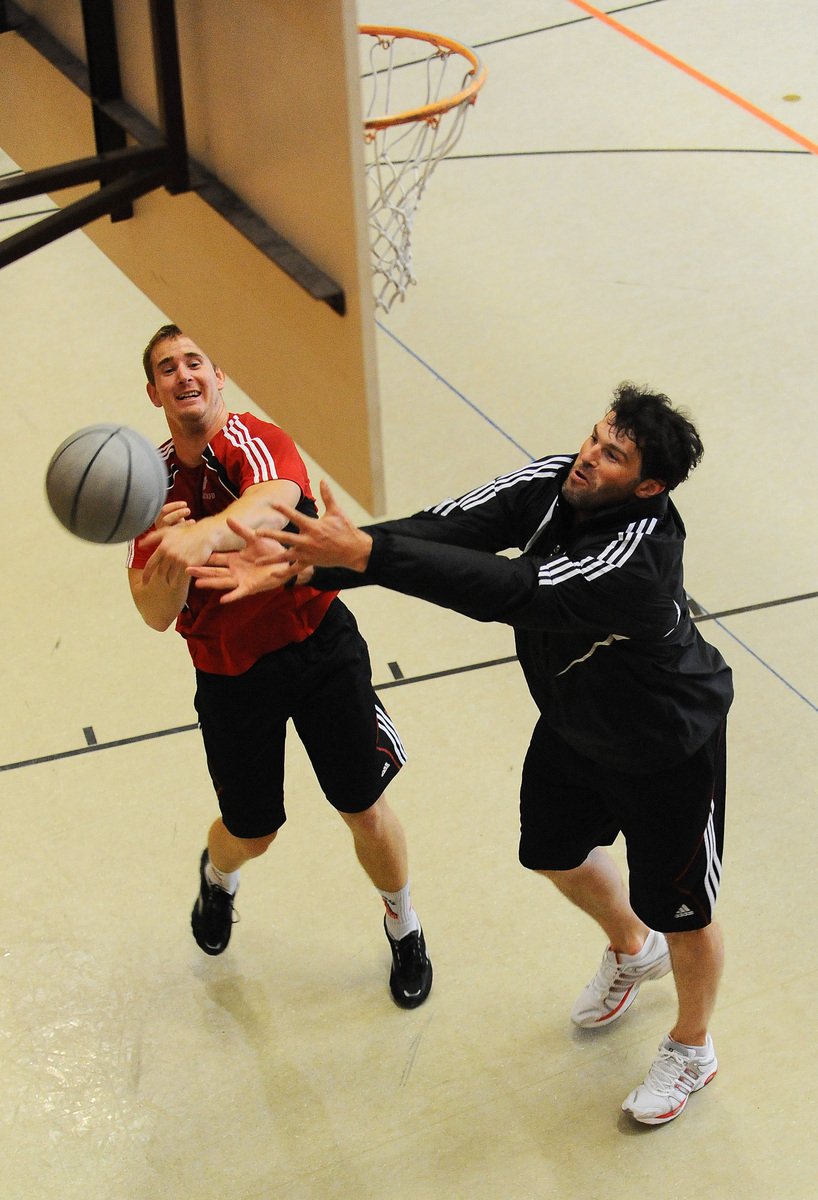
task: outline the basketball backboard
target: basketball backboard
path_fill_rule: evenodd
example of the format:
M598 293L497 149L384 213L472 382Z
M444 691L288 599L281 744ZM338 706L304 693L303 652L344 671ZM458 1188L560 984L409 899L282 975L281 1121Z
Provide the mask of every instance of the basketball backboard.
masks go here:
M234 0L175 0L183 139L173 164L172 114L157 84L156 21L175 13L171 0L10 0L0 7L8 29L0 34L0 144L26 173L79 162L99 153L101 141L109 158L145 146L147 167L158 142L172 177L126 199L134 215L124 220L122 209L83 225L86 235L171 319L191 334L238 385L374 516L385 510L366 205L357 29L354 0ZM48 192L62 208L100 194L98 179ZM104 48L86 49L106 22L114 21L118 84ZM122 132L123 151L104 141L105 122ZM188 179L180 159L191 162Z

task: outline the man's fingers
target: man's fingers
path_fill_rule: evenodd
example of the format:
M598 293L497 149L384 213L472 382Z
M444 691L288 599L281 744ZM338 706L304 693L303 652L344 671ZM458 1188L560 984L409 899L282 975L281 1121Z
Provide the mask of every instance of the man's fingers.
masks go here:
M235 580L229 577L217 577L197 577L195 580L195 586L200 589L205 590L217 590L226 591L234 589L236 586Z
M217 556L213 555L207 565L187 567L187 574L197 579L218 579L231 581L233 577L227 564L219 565L215 562Z
M143 567L142 578L143 584L148 584L153 576L157 568L157 556L156 551L148 560L144 568Z
M231 567L232 557L236 552L213 552L207 562L208 563L202 565L201 569L217 568L220 570ZM189 574L195 574L200 568L198 566L186 568Z
M272 508L286 518L286 522L293 524L296 528L300 530L303 522L307 519L304 515L285 503L278 502L271 505ZM266 536L277 536L281 531L272 531Z
M335 500L334 495L329 485L323 478L319 483L321 497L327 514L331 511L335 512L339 509Z
M246 542L252 539L256 531L233 517L227 517L227 523L229 528Z

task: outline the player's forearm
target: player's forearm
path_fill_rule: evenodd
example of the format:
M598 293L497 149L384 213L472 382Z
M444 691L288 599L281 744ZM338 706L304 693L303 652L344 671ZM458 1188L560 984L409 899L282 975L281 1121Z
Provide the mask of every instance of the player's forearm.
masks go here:
M523 617L528 618L531 606L537 609L545 589L538 587L537 562L528 558L509 559L489 552L433 542L386 532L374 526L373 543L367 569L363 576L350 577L419 598L482 622L498 622L514 625ZM538 610L534 623L538 626L545 624ZM329 577L335 576L336 586L342 586L335 572L326 572ZM313 586L325 587L328 579L324 578Z
M190 580L185 574L179 580L169 583L155 576L148 584L143 584L140 571L131 576L131 592L136 607L146 624L152 629L163 632L173 624L186 603Z
M264 529L281 529L286 521L272 506L272 501L281 499L297 504L301 494L298 486L288 481L276 481L251 487L221 512L201 519L196 525L197 533L211 544L211 553L240 549L244 544L244 540L229 527L227 519L233 519L253 530Z

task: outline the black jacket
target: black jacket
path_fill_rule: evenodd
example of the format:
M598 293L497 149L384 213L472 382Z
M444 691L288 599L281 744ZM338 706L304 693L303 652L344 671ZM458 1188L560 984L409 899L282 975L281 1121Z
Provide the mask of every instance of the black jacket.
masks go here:
M683 585L684 524L666 493L607 509L577 525L559 490L576 456L564 455L539 460L470 492L408 518L366 527L374 542L366 574L330 569L316 570L312 585L322 589L376 584L438 604L480 621L499 621L514 627L517 651L531 694L548 725L581 754L622 771L640 773L671 767L693 754L725 717L732 699L731 671L716 649L705 642L692 622ZM498 553L513 547L523 552L512 559Z

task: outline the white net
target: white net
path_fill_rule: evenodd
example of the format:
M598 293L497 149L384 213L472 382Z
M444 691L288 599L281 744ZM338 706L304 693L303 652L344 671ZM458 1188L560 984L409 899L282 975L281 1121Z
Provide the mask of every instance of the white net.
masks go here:
M388 313L396 299L404 299L408 288L416 282L413 269L412 238L414 217L429 180L437 164L451 152L461 136L467 113L485 79L485 70L473 53L453 43L414 31L360 28L366 47L368 68L363 77L366 150L367 196L375 306Z

